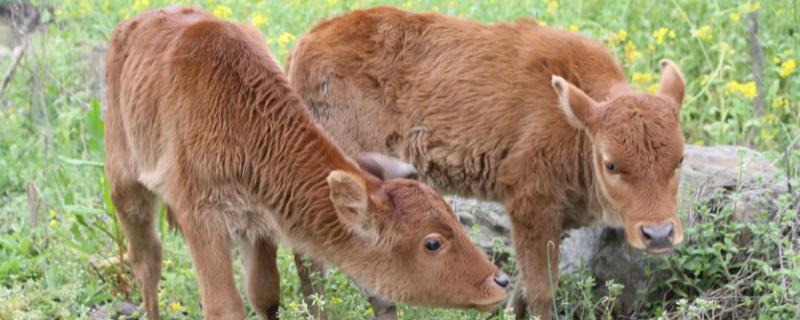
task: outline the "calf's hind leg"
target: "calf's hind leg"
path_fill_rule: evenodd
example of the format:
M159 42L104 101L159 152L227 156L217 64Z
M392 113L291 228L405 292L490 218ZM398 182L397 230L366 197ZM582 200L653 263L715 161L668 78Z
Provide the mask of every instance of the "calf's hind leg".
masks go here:
M155 221L156 217L155 203L156 199L155 195L137 182L109 174L109 179L111 199L116 209L117 216L123 227L128 243L128 257L135 275L140 282L145 311L149 319L154 320L159 318L157 290L161 272L162 254L162 246L156 231Z
M175 208L178 217L177 221L188 245L200 288L204 319L222 319L241 320L245 318L244 304L235 285L232 262L231 241L226 225L212 218L220 214L216 212L188 212L179 208Z
M239 249L244 271L247 294L250 303L261 320L276 320L280 304L280 278L277 266L277 247L270 239L258 239L251 241L243 237L239 242Z

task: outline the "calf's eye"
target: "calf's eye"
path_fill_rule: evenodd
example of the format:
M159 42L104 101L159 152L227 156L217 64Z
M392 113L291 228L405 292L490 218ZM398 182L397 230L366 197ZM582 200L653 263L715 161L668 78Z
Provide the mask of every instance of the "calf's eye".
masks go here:
M610 162L606 162L605 164L606 170L610 173L616 173L617 168L616 168L615 164Z
M426 239L424 243L425 249L430 252L434 252L438 251L441 247L441 242L439 239L431 238L430 239Z

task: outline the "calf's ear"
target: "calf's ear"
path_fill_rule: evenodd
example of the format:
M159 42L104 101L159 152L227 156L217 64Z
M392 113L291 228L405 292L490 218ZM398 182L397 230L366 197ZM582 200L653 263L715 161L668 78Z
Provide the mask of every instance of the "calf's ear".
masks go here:
M330 173L327 178L327 182L330 188L330 197L339 218L347 227L365 241L372 242L377 238L377 234L372 230L373 220L369 212L369 196L363 179L351 173L339 170L335 170Z
M360 167L371 174L382 180L387 180L400 178L405 179L417 179L417 172L413 166L407 163L395 158L372 152L360 153L356 160Z
M580 89L569 83L563 78L554 75L551 80L552 85L559 98L559 104L566 117L568 122L574 127L580 129L587 129L590 125L598 111L597 103Z
M677 65L672 60L665 59L660 62L662 69L662 75L658 91L658 94L669 98L673 100L677 103L678 112L680 111L680 107L685 94L685 81L683 76Z

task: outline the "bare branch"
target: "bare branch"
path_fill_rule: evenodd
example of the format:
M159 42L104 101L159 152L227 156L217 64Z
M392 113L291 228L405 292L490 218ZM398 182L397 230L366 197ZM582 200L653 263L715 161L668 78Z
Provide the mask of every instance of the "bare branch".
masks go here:
M765 103L764 98L765 94L764 90L765 90L763 79L764 69L764 54L762 45L758 37L758 17L760 10L756 10L748 14L749 39L751 50L751 60L753 77L757 87L757 95L753 101L755 111L757 116L763 116L765 111Z

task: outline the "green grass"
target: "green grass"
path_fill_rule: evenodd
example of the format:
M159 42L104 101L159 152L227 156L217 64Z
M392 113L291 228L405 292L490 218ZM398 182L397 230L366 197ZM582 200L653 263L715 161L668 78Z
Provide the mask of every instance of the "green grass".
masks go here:
M0 319L85 319L91 307L117 301L141 302L135 287L131 296L116 295L120 286L115 260L124 244L107 201L102 171L103 154L100 77L97 68L114 24L145 9L167 5L174 1L69 0L52 2L53 14L45 13L43 31L30 37L30 48L0 104ZM687 78L687 95L681 115L685 138L693 144L740 144L756 148L782 166L796 180L800 155L795 143L800 132L800 69L787 74L800 52L800 4L796 1L761 1L760 37L765 53L764 88L766 107L764 115L755 114L752 103L753 81L746 15L755 4L737 1L533 1L349 1L331 0L314 2L280 1L188 1L229 19L255 23L265 33L270 48L282 62L297 37L321 18L355 9L385 3L421 11L430 11L488 22L509 21L530 16L547 24L569 28L604 41L621 61L633 85L646 91L658 82L658 60L669 57L678 63ZM741 316L757 310L763 319L794 319L800 311L800 274L797 233L798 216L794 199L784 199L786 206L765 224L747 225L732 221L730 207L715 212L698 203L702 221L685 231L691 240L669 258L659 258L654 271L668 276L650 287L663 295L641 300L639 318L715 318L732 308ZM201 315L197 286L186 249L180 236L167 230L161 221L165 263L160 298L165 318L192 319ZM577 279L562 277L557 303L561 317L610 317L617 288L613 285L610 296L593 295L594 280L586 273ZM335 319L366 319L371 309L352 283L336 272L325 280L326 296L319 299ZM279 258L282 280L284 313L288 319L302 317L304 308L290 251L281 251ZM473 311L437 310L400 306L402 319L482 319L486 316ZM36 225L30 225L28 192L32 188L38 189ZM736 244L735 237L744 230L756 235L753 243L745 248ZM126 267L121 276L135 286L135 281ZM0 59L0 70L7 68L10 58ZM721 294L739 292L735 300Z

